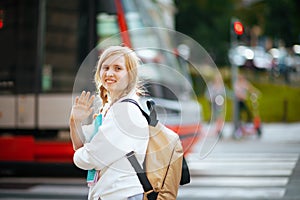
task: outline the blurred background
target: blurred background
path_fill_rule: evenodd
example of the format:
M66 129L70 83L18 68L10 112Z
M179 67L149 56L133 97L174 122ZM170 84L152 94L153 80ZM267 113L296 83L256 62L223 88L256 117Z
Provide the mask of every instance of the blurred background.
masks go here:
M137 49L141 43L163 48L137 52L145 64L150 63L140 76L147 81L145 85L149 92L149 96L156 101L159 117L164 120L165 124L179 134L186 153L192 176L192 184L182 187L179 192L179 199L217 199L224 198L255 199L300 198L298 190L300 183L299 149L300 117L300 1L294 0L149 0L142 1L135 0L0 0L0 175L0 198L13 199L86 199L87 190L84 182L85 172L78 169L72 164L73 151L69 136L68 119L72 104L72 95L82 90L95 90L93 81L77 74L86 66L93 68L103 44L124 44ZM244 119L244 114L239 115L239 109L234 85L241 73L256 92L248 92L245 102L252 116L250 122ZM202 46L209 55L197 55L190 43L183 40L177 41L175 36L168 32L147 27L167 28L184 34ZM216 69L219 71L225 88L214 98L213 94L217 89L209 89L210 83L216 79ZM195 66L189 59L199 57L208 63ZM174 71L166 71L159 66L172 66ZM176 74L184 76L184 81L177 81ZM93 71L88 69L87 76L92 77ZM174 52L164 51L171 48Z
M215 62L222 73L225 84L230 88L231 82L229 51L236 55L234 60L239 67L241 72L262 92L263 96L260 103L260 111L263 121L268 122L277 122L281 121L292 122L299 121L298 109L296 108L299 101L299 87L300 83L299 66L299 42L300 38L299 33L299 1L283 1L279 0L271 1L193 1L189 2L181 1L177 1L176 26L177 30L188 35L194 39L206 49ZM242 23L244 30L242 34L231 33L235 30L232 23L233 17ZM229 107L227 114L228 118L232 116L229 102ZM204 112L205 118L209 117L209 109ZM228 50L235 46L233 51Z

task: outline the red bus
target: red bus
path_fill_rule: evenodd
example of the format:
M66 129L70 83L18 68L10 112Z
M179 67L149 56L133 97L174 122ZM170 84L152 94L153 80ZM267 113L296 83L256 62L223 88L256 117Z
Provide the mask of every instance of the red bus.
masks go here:
M186 152L192 149L193 144L199 139L201 126L201 107L193 95L192 89L187 83L176 80L176 74L180 74L186 80L191 80L186 63L182 62L176 53L165 50L171 48L169 35L164 31L153 29L146 27L156 27L171 28L172 22L168 25L162 16L165 12L157 12L157 9L161 9L158 4L151 1L127 0L117 0L113 1L97 0L86 1L82 0L68 0L64 1L56 0L29 0L25 1L11 0L1 0L0 5L0 14L2 25L0 29L0 131L0 143L1 147L0 158L0 174L5 175L24 175L33 171L36 174L49 175L51 170L39 170L43 167L58 166L62 169L69 169L62 174L66 176L79 173L72 164L73 149L69 138L68 119L72 103L72 94L81 89L94 90L93 82L83 84L82 88L76 84L80 67L86 60L87 55L94 51L96 46L105 42L109 38L119 44L123 43L137 49L139 44L144 41L164 46L163 50L154 48L146 51L137 52L145 64L145 69L140 76L148 80L145 85L149 92L151 98L157 103L159 119L178 133ZM172 66L172 70L163 70L163 66ZM138 29L147 32L132 31ZM172 11L173 5L168 5ZM116 35L120 37L112 37Z

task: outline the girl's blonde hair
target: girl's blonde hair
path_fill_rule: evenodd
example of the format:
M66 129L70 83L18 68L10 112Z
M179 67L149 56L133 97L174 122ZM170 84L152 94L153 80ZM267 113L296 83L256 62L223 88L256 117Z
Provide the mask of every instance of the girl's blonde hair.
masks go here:
M94 78L94 79L96 86L97 91L99 95L102 100L102 105L104 106L107 102L108 104L108 92L101 83L100 71L103 63L109 58L113 56L117 58L118 57L124 56L125 60L126 70L127 68L129 79L129 83L127 87L124 91L121 96L125 96L127 94L136 87L137 90L138 86L138 75L137 68L140 62L140 60L134 51L129 48L125 46L111 46L106 49L103 52L100 56L96 67L96 72Z

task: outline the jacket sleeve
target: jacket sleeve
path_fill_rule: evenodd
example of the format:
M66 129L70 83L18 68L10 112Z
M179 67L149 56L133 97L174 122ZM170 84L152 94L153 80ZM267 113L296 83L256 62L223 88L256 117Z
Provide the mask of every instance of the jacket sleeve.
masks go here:
M110 165L125 156L125 154L133 150L139 154L145 154L148 142L149 132L147 122L138 108L134 105L130 103L117 103L111 107L97 133L89 143L84 144L84 146L76 151L73 158L75 165L83 169L94 169L100 170Z

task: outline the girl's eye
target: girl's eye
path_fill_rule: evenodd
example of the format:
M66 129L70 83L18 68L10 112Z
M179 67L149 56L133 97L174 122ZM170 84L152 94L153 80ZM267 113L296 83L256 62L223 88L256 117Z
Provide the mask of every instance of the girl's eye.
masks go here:
M110 68L107 66L103 66L102 69L104 70L108 70Z
M118 71L122 70L122 67L118 66L116 66L116 70Z

